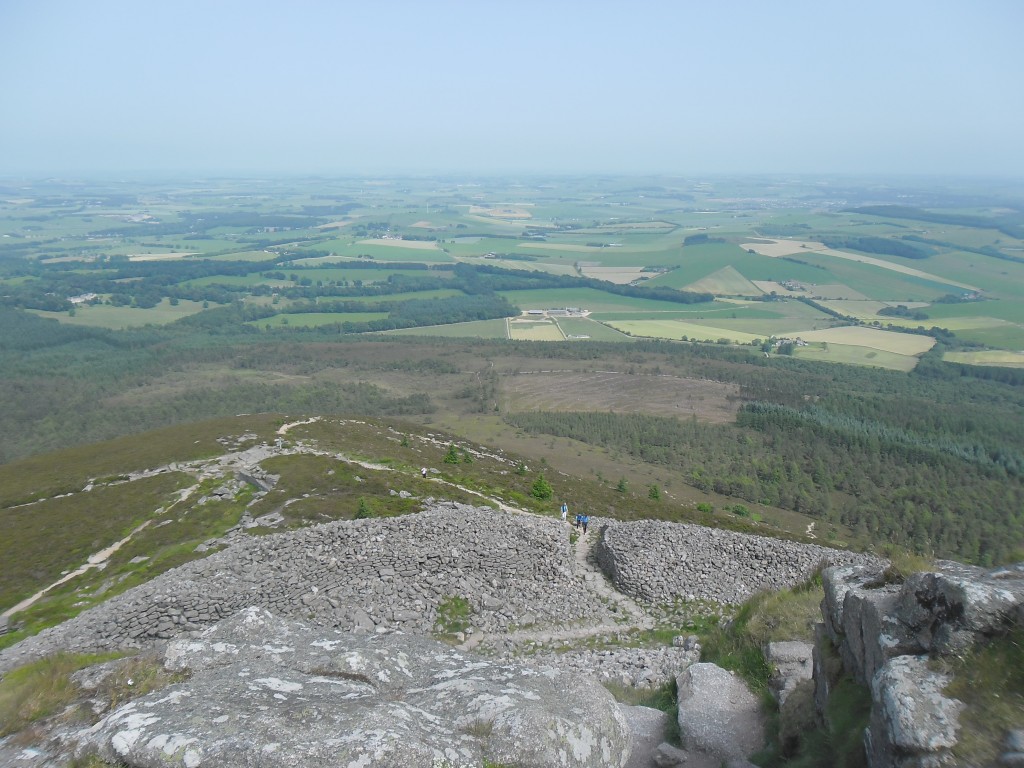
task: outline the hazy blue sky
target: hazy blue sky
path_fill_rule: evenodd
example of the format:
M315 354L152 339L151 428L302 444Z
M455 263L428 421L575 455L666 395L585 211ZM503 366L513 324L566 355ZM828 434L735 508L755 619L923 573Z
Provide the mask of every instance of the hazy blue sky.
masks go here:
M0 0L0 173L168 171L369 173L490 172L722 172L979 174L1024 177L1024 4L1021 0L669 1L460 2L441 0L344 2Z

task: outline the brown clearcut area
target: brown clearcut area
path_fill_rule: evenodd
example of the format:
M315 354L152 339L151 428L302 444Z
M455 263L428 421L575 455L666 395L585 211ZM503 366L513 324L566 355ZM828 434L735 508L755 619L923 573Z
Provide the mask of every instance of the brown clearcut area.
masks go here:
M593 411L644 414L685 418L694 417L708 423L731 423L740 405L738 386L714 381L667 376L645 375L598 371L589 373L547 371L534 373L521 373L503 378L501 386L506 411Z

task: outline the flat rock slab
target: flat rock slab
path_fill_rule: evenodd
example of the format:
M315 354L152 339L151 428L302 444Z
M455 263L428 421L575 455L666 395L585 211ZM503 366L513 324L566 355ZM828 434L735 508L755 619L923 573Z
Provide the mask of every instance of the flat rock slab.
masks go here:
M258 765L264 768L302 765L350 768L479 768L485 760L511 768L623 768L633 745L628 724L610 694L592 679L559 671L496 663L462 653L427 638L399 634L355 635L286 620L256 608L248 609L191 639L171 642L166 653L167 667L191 670L191 680L157 691L119 708L83 734L79 753L96 752L102 757L135 768L166 766L235 768Z
M747 757L762 748L765 742L764 719L760 702L739 677L713 664L699 663L691 666L677 677L679 722L683 742L689 751L696 750L713 755L723 760Z

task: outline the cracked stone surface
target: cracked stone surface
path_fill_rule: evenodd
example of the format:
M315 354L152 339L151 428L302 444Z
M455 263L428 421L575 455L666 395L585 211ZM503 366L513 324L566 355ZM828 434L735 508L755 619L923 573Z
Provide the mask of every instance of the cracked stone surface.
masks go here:
M200 636L171 642L165 655L167 667L191 671L191 679L141 698L116 710L82 735L80 754L94 751L106 760L118 760L133 768L153 766L296 766L480 766L484 759L513 768L603 768L624 766L632 743L630 728L611 695L592 679L555 670L498 663L465 654L426 638L396 633L358 636L277 617L253 607L203 632Z

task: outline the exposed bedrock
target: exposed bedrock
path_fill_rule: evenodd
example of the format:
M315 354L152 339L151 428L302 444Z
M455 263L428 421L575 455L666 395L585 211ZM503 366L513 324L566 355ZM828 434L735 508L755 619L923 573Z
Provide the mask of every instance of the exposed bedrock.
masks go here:
M431 639L404 634L358 635L280 618L252 607L194 637L170 642L165 655L167 667L191 671L191 679L140 698L112 712L80 737L78 754L94 753L132 768L162 765L187 768L307 765L448 768L492 763L519 768L615 768L625 765L632 747L628 722L609 693L587 676L488 661L464 655Z

